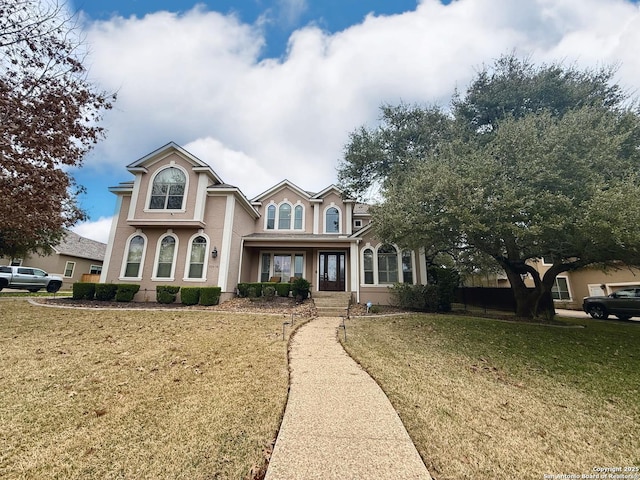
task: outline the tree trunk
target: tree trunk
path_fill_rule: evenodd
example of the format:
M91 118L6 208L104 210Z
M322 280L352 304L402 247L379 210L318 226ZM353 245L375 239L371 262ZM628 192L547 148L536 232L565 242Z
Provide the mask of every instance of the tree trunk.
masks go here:
M524 318L530 318L543 317L549 319L555 315L555 310L551 292L551 288L547 281L541 280L537 271L534 270L526 272L533 276L536 288L532 289L527 288L521 276L521 271L507 264L502 264L505 271L510 282L516 305L516 316Z

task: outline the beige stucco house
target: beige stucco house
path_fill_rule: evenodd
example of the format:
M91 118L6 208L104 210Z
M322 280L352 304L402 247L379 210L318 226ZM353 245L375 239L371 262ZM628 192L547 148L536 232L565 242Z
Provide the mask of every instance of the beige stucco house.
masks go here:
M636 287L640 288L640 269L632 268L621 265L619 268L610 268L606 270L588 267L573 271L561 273L556 278L552 293L556 308L581 309L583 298L589 296L607 295L623 288ZM491 278L482 278L478 277L469 279L467 286L484 286L510 288L510 284L505 273ZM530 263L538 271L541 277L552 265L551 261L547 261L543 258ZM530 287L534 287L534 282L529 274L525 279L525 284Z
M303 277L312 283L312 291L335 291L350 292L354 301L386 304L389 300L388 287L397 282L426 283L426 263L417 252L402 251L395 246L384 244L372 236L367 206L343 197L338 187L330 186L318 192L309 192L285 179L252 199L247 199L239 188L225 183L210 166L174 143L170 143L127 166L128 171L136 178L109 189L117 196L117 204L100 282L137 283L142 287L135 300L153 299L157 285L218 286L222 288L222 301L234 297L238 282L269 281L275 277L281 281L289 281L294 277Z
M81 236L69 230L65 230L65 235L59 244L53 246L51 254L43 255L33 254L24 258L0 258L0 265L21 265L39 268L49 273L63 278L62 290L70 290L74 282L87 281L97 281L102 271L107 245Z

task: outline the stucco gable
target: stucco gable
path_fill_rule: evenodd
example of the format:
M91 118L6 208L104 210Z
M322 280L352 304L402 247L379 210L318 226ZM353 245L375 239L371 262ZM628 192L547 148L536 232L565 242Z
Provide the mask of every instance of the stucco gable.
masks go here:
M312 199L310 193L302 189L288 180L286 179L260 194L252 199L251 202L256 205L259 205L266 199L282 190L287 188L293 191L299 195L306 200Z
M160 162L170 155L174 154L178 155L187 162L192 165L193 171L198 172L205 172L212 180L212 184L224 184L223 180L216 173L208 164L192 154L174 142L170 142L165 145L128 165L127 168L133 174L140 172L146 173L148 168L158 162Z

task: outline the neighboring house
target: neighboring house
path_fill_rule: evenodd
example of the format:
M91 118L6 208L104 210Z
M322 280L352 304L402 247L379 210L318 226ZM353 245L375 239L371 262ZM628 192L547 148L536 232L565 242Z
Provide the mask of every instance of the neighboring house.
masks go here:
M234 297L238 282L268 281L274 278L287 282L296 277L303 277L312 283L312 291L349 291L356 302L389 303L389 286L396 282L426 283L426 262L414 252L402 251L392 245L385 245L372 236L367 206L342 197L342 192L332 185L319 192L307 192L286 179L250 200L236 187L224 183L211 167L174 143L170 143L127 166L136 179L109 189L117 196L116 214L112 224L101 282L136 283L142 287L135 300L153 299L157 285L221 286L223 300Z
M74 282L87 281L97 281L101 273L107 245L81 236L69 230L65 230L65 236L59 244L54 246L50 255L33 254L24 258L0 258L0 264L7 265L22 265L40 268L53 275L57 275L63 278L62 290L70 290Z
M572 272L564 272L557 276L552 292L556 308L581 309L583 298L588 296L607 295L619 289L631 287L640 287L640 270L628 267L612 268L605 271L600 269L587 267ZM492 278L474 279L469 286L488 286L510 288L510 283L505 275L498 275ZM540 274L541 278L552 265L551 261L540 259L532 264ZM534 286L533 278L529 275L525 277L525 284L530 287Z

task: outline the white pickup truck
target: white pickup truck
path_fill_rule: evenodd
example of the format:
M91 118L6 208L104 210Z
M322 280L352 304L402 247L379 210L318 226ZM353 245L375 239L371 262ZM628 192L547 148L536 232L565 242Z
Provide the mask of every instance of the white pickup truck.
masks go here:
M0 291L4 288L27 290L31 292L36 292L43 288L50 293L56 293L61 287L63 281L61 277L55 276L51 276L46 272L40 269L30 267L18 266L0 266Z

